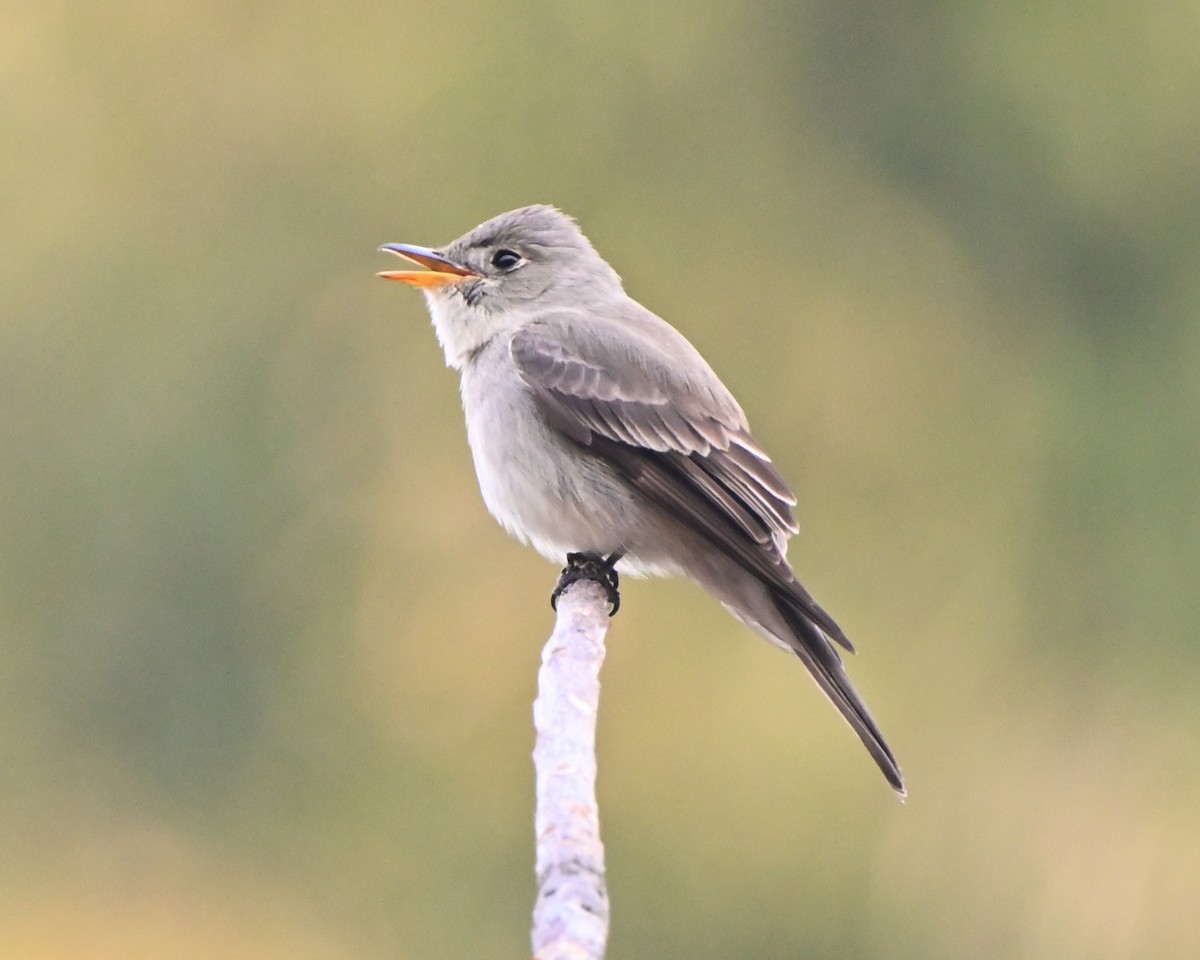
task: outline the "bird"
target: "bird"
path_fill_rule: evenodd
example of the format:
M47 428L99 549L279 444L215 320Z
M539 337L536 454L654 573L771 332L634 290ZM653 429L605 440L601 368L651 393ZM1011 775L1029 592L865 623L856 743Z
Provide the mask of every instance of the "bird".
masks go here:
M695 347L679 331L628 295L617 272L601 257L574 219L551 205L537 204L501 213L440 248L392 242L379 247L423 269L379 272L378 276L421 290L448 367L458 370L467 436L486 509L509 533L550 559L608 572L614 588L617 570L637 576L682 576L694 581L755 632L798 658L864 745L893 789L903 798L906 785L896 758L845 671L837 646L855 651L843 630L800 583L786 557L787 540L799 531L792 511L797 500L754 435L742 407Z

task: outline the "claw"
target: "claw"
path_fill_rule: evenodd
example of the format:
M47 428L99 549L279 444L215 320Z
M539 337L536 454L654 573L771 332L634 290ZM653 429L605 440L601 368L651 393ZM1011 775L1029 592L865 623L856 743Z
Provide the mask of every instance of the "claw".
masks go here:
M609 617L615 616L620 607L619 576L615 568L616 563L625 551L616 551L606 559L596 554L586 553L571 553L567 555L567 565L562 571L550 599L552 609L557 610L557 600L566 588L577 581L587 579L598 583L605 589L610 608Z

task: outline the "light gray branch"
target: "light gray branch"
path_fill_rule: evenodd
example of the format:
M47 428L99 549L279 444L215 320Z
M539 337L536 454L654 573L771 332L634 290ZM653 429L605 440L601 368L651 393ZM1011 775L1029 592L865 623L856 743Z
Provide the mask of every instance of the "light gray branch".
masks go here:
M595 793L596 767L595 734L600 687L599 674L605 655L608 605L604 588L592 580L581 580L569 586L558 598L556 626L543 652L534 707L536 791L535 833L538 894L533 913L532 941L535 960L600 960L604 956L609 924L609 906L605 882L604 851L599 832L599 816Z

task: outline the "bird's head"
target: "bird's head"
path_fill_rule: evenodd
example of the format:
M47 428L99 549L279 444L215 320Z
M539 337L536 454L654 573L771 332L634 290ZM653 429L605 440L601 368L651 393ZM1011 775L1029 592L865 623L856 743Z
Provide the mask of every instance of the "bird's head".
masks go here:
M419 288L425 296L449 365L460 366L465 356L505 330L514 329L540 314L562 310L583 310L609 296L623 296L620 278L599 255L571 218L550 205L532 205L500 214L437 250L409 244L386 244L379 248L425 268L421 270L387 271L377 275Z

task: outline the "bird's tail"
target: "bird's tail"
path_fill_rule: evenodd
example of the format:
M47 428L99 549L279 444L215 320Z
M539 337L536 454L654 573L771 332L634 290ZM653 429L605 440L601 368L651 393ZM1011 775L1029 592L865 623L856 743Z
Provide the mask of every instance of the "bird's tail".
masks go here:
M823 691L858 735L892 787L903 797L906 792L903 777L896 759L864 703L849 680L838 652L823 632L789 602L789 598L776 593L771 597L775 607L790 629L789 635L783 638L805 665Z
M827 636L806 614L800 600L782 587L765 584L753 574L731 563L719 570L693 571L693 578L720 600L734 615L775 644L791 651L803 662L820 688L833 703L861 740L892 787L903 797L906 793L903 776L895 757L845 672L840 656Z

